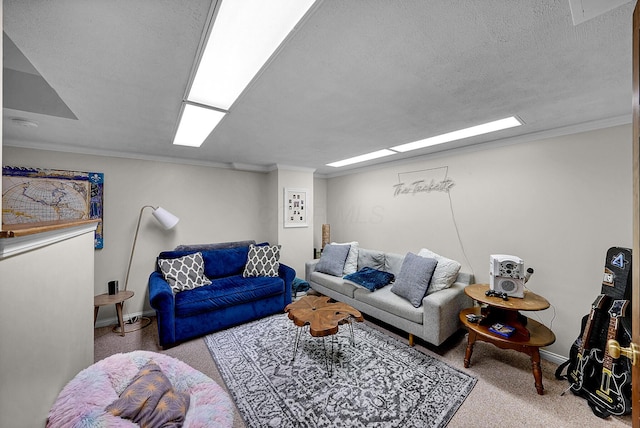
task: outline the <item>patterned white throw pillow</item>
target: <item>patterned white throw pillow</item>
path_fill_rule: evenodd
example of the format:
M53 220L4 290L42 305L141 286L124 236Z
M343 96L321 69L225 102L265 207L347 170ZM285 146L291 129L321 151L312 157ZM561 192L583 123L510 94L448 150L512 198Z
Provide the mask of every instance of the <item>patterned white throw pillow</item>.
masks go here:
M431 279L431 283L427 291L428 294L448 288L454 283L461 267L460 263L454 260L449 259L431 251L431 250L424 248L419 251L418 255L427 258L432 258L437 260L437 265Z
M280 246L256 246L252 244L249 246L248 259L243 272L243 277L250 277L265 276L274 277L278 276L280 251Z
M202 286L211 284L211 282L204 274L204 261L201 253L198 252L181 257L172 259L159 259L158 264L165 279L171 287L174 293L186 290L190 290Z

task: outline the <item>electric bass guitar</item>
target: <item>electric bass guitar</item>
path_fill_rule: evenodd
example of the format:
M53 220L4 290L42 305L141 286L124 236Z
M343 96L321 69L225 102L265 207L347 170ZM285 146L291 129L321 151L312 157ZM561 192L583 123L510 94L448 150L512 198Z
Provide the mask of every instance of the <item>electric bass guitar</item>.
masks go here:
M603 294L599 294L592 304L591 308L578 349L573 368L570 366L568 372L568 379L571 384L570 389L575 394L579 394L583 388L584 384L585 375L589 376L593 375L594 369L592 356L589 352L589 344L594 324L595 315L597 311L602 310L609 297Z
M598 388L593 391L586 389L588 395L587 400L594 413L601 417L606 417L610 414L617 415L622 415L628 413L631 408L631 402L629 394L625 394L624 390L631 383L631 378L628 372L616 369L618 364L613 362L613 358L608 351L608 346L605 345L603 357L600 357L600 350L594 349L590 352L592 356L598 363L602 364L602 372ZM610 317L607 336L607 342L611 339L617 339L618 328L620 317L624 316L627 307L630 301L627 300L614 300L608 312Z

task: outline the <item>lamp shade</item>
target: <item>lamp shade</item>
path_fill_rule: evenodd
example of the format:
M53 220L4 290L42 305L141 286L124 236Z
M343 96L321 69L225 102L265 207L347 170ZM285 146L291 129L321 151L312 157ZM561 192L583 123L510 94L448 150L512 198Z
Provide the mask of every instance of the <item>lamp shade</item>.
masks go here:
M171 229L179 222L179 218L174 215L163 208L158 206L152 213L156 220L161 224L163 228L167 230Z

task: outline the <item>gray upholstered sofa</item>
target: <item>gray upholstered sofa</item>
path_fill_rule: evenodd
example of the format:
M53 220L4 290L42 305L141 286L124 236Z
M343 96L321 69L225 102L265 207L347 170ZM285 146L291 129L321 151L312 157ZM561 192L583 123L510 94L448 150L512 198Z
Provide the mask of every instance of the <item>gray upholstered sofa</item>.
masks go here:
M423 297L420 306L416 307L409 301L391 291L393 283L372 291L356 285L340 276L321 272L316 269L321 258L306 262L305 277L312 289L335 300L347 303L363 313L409 333L409 345L414 346L414 335L431 344L438 346L461 328L459 313L462 309L472 306L473 302L464 292L464 288L473 282L473 274L456 271L451 276L453 283L445 289L433 290ZM358 248L356 244L357 254L357 267L351 267L351 271L360 270L367 266L374 269L392 273L397 278L400 273L406 255ZM421 252L426 251L428 255L433 253L423 249L418 255L427 257ZM351 253L352 263L356 260Z

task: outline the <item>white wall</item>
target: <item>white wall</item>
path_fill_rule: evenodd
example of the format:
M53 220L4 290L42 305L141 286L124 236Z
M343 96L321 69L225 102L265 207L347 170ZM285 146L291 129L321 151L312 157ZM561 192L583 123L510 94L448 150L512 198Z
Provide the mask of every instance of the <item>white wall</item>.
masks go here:
M148 211L143 217L129 288L137 293L125 309L133 315L148 309L147 280L158 252L182 244L248 239L274 242L274 234L283 246L282 261L301 271L302 261L312 258L312 246L320 246L321 223L330 223L332 241L358 240L363 247L403 253L426 247L461 262L465 270L474 272L477 282L488 282L488 255L502 253L520 256L537 271L528 285L531 290L546 297L556 309L530 315L552 327L558 339L548 350L565 356L579 331L579 322L600 290L605 251L611 246L631 246L631 125L502 147L469 149L407 162L392 163L380 168L326 180L310 178L309 173L279 172L274 175L185 165L4 147L4 165L105 172L105 249L95 251L95 294L106 292L107 280L118 279L123 283L138 212L144 204L160 205L182 218L178 226L168 233L161 230ZM315 212L311 226L302 230L282 229L282 186L310 188ZM436 192L394 196L394 186L401 178L428 177L442 179L445 166L447 175L455 184L448 193ZM98 321L115 319L115 310L104 307Z
M278 176L276 185L272 190L271 195L278 205L277 214L278 242L282 246L281 255L283 262L296 270L298 277L304 278L305 262L313 258L314 216L313 202L314 194L313 187L314 183L312 170L296 169L280 167L274 173ZM303 189L307 191L307 227L284 228L284 189Z
M488 283L489 254L512 254L523 258L527 267L533 267L536 272L527 286L534 292L546 297L554 308L529 315L553 328L558 340L547 350L566 357L571 344L579 333L581 317L589 311L590 305L600 290L606 251L611 246L632 247L632 193L631 124L606 129L502 147L468 149L414 161L391 164L378 169L329 179L327 187L327 220L331 227L331 240L342 241L358 240L362 247L404 253L425 247L461 262L464 270L474 272L477 282ZM416 177L443 179L445 173L455 184L450 191L399 195L395 196L393 185L399 183L399 176L409 182Z
M173 249L176 245L254 239L258 242L272 240L273 216L268 214L273 206L265 174L225 169L110 157L82 155L10 147L4 146L4 165L98 172L105 173L104 198L104 248L95 252L95 281L92 292L99 294L107 292L107 281L119 280L122 289L139 211L143 205L161 206L179 217L180 223L171 231L164 231L155 220L148 209L144 212L130 276L128 289L135 292L135 296L126 302L125 311L132 315L152 311L148 304L147 280L154 267L155 260L160 251ZM101 307L97 325L115 321L115 308ZM286 251L282 263L287 263Z
M322 225L327 223L327 180L322 178L316 178L313 185L314 189L314 197L313 201L314 213L314 220L313 247L319 251L322 247Z
M93 332L93 232L0 260L0 284L3 300L0 318L0 427L43 427L50 407L64 386L80 371L93 363L94 355Z

